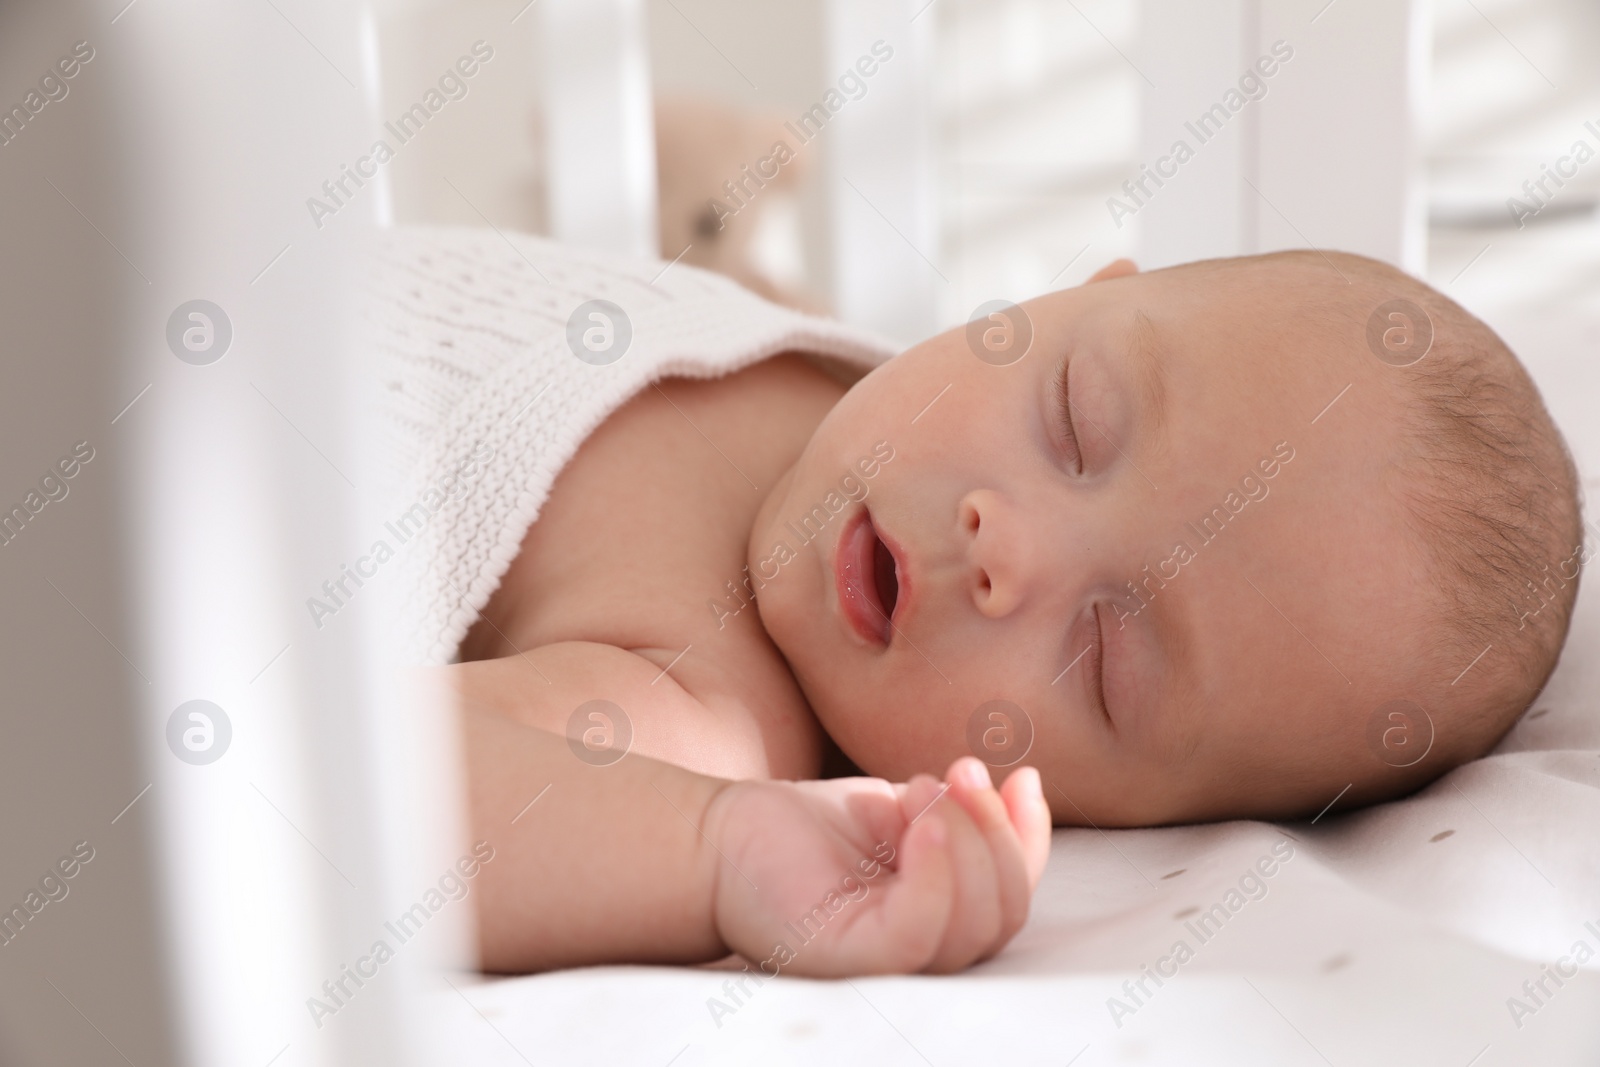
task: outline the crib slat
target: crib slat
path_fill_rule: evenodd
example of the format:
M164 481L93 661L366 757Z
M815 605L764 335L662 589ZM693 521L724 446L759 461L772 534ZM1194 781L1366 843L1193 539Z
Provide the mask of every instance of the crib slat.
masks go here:
M1420 273L1423 267L1426 215L1421 188L1420 117L1427 48L1426 8L1415 0L1339 0L1326 6L1277 0L1224 0L1199 6L1179 0L1146 0L1137 65L1145 82L1140 152L1139 169L1120 198L1131 211L1115 213L1124 225L1134 218L1141 228L1141 258L1145 266L1311 245L1361 252ZM1259 88L1242 80L1258 63ZM1180 141L1194 154L1178 162Z
M655 153L648 46L642 0L541 0L537 8L543 21L546 98L545 127L550 231L553 237L570 243L644 255L658 255Z

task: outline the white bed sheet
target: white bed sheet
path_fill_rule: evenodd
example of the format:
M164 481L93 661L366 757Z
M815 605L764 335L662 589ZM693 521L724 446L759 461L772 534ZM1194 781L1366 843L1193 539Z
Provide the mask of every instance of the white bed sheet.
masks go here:
M731 1014L714 1020L707 1000L724 994L725 973L691 968L606 967L511 979L458 981L466 996L441 993L440 1010L450 1016L458 1062L671 1065L859 1063L884 1064L1242 1064L1600 1064L1600 589L1589 576L1561 665L1544 693L1491 757L1460 768L1410 799L1347 815L1334 811L1315 825L1248 822L1136 831L1059 830L1029 924L1000 957L958 976L824 982L785 978L767 982ZM1591 360L1600 347L1600 323L1527 312L1490 318L1533 369L1586 474L1600 473L1600 377ZM1184 922L1215 903L1286 834L1297 851L1267 882L1266 896L1247 904L1204 944ZM1182 938L1195 957L1136 1003L1122 988ZM1582 942L1594 953L1579 972L1534 1001L1523 988ZM1512 997L1534 1010L1513 1013ZM1112 1011L1112 996L1134 1011Z

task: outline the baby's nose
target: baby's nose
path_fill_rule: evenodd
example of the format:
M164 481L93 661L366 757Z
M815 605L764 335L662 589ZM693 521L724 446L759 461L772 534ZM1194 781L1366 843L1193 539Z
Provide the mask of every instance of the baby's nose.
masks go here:
M958 507L958 526L965 541L966 555L969 565L967 579L974 604L982 615L992 618L1003 617L1016 609L1026 596L1029 561L1032 555L1023 514L1010 500L992 490L975 490L963 496Z

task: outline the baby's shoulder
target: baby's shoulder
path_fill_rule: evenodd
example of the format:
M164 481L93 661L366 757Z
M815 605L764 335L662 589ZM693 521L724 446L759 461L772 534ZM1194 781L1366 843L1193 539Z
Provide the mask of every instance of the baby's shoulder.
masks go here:
M783 767L797 753L803 766L816 762L818 729L788 666L765 633L758 613L742 592L749 532L768 492L792 466L844 388L797 356L784 355L709 381L674 378L652 383L610 416L585 440L554 482L544 508L462 649L473 658L486 658L561 642L588 641L651 652L647 656L702 701L732 717L729 725Z

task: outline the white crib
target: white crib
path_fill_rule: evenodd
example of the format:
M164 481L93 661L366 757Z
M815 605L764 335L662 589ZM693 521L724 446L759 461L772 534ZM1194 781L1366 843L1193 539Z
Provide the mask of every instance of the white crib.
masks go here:
M79 441L93 450L64 495L39 506L1 545L7 735L0 770L8 827L0 893L22 898L79 841L93 848L62 896L7 929L0 969L0 1058L9 1063L377 1064L562 1060L661 1063L846 1060L965 1062L1000 1051L1027 1062L1100 1063L1150 1052L1163 1062L1317 1061L1318 1048L1370 1023L1404 1063L1447 1018L1448 1001L1504 979L1504 996L1475 999L1448 1045L1463 1065L1498 1041L1511 1062L1595 1053L1593 964L1538 1016L1502 1035L1505 997L1600 915L1593 853L1546 860L1595 809L1592 761L1561 791L1559 761L1517 760L1515 747L1594 748L1593 727L1514 734L1488 785L1560 886L1551 890L1494 857L1497 896L1431 923L1403 902L1445 899L1396 859L1356 891L1332 878L1342 837L1314 837L1307 882L1210 974L1164 996L1139 1037L1105 1020L1105 1001L1174 899L1156 880L1181 864L1207 887L1269 834L1262 826L1143 832L1123 838L1138 879L1095 836L1064 831L1036 930L1000 961L958 979L786 984L718 1044L701 1011L715 980L699 972L615 969L483 985L460 975L467 909L444 913L421 942L358 983L347 975L454 854L458 817L449 725L392 714L401 700L374 644L371 610L308 627L304 600L349 559L372 505L353 406L362 384L344 332L349 237L397 215L394 184L368 148L412 101L384 92L383 24L428 4L61 0L0 8L0 105L24 108L0 146L0 306L7 347L0 415L0 494L20 502ZM1417 136L1427 25L1422 0L1145 0L1133 65L1144 88L1138 156L1163 182L1133 170L1125 196L1147 265L1328 242L1421 271L1425 220ZM820 84L880 37L898 53L872 104L833 119L824 181L833 294L841 317L912 340L948 318L938 251L938 0L818 0L797 8L799 66ZM536 70L491 73L535 80L547 106L543 152L548 230L572 241L673 258L656 244L647 17L676 18L717 46L681 0L513 0L472 5L461 39L539 58ZM1584 368L1537 358L1557 343L1528 326L1530 351L1574 423L1597 385ZM1223 94L1280 40L1293 50L1263 98L1230 109ZM1303 923L1315 911L1353 946L1365 986L1316 984L1344 964ZM25 96L81 40L92 50L60 95L32 109ZM448 179L437 188L462 217L503 224ZM1294 936L1319 955L1293 974L1269 961ZM1375 816L1350 838L1368 845L1411 821ZM1470 819L1443 789L1430 794L1427 819ZM1228 115L1204 141L1182 130L1221 102ZM1117 249L1118 212L1109 207L1100 248ZM1195 137L1193 159L1161 162L1183 136ZM1523 919L1504 930L1507 894L1522 894ZM1589 651L1597 635L1592 609L1575 641ZM202 729L193 761L180 754L185 729ZM1529 804L1566 805L1544 825ZM1579 707L1578 665L1562 693ZM1482 825L1475 849L1503 848ZM195 699L206 718L173 717ZM1594 343L1585 326L1559 342Z

